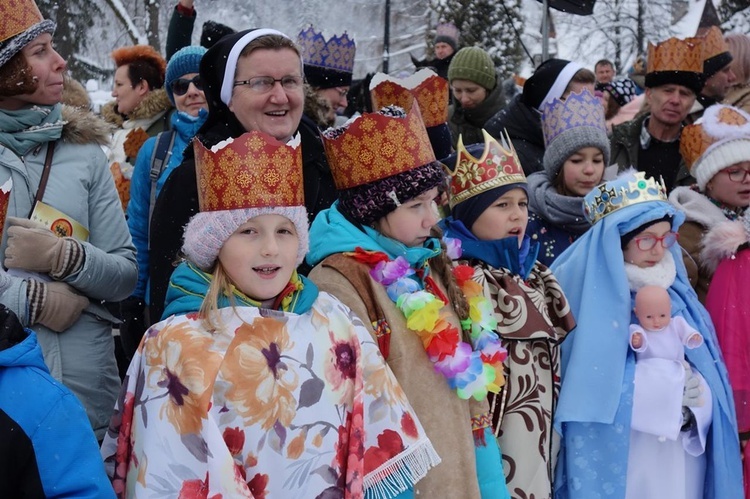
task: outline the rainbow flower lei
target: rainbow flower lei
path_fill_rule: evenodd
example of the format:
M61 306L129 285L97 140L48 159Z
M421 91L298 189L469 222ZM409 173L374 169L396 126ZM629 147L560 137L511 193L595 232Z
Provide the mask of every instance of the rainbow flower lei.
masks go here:
M441 312L448 300L429 276L424 279L424 290L413 276L417 273L402 256L392 260L384 253L357 249L349 255L371 267L370 274L373 279L384 286L389 297L406 318L407 327L416 333L421 339L426 352L436 371L445 377L451 389L455 389L458 397L465 400L474 397L477 401L486 398L488 392L498 393L504 382L502 364L508 353L502 346L495 332L497 325L490 302L483 296L481 286L471 280L473 268L464 264L454 268L453 272L469 304L469 318L461 323L462 328L469 333L471 345L461 340L460 332L446 318L446 314ZM460 239L445 238L452 259L460 258Z

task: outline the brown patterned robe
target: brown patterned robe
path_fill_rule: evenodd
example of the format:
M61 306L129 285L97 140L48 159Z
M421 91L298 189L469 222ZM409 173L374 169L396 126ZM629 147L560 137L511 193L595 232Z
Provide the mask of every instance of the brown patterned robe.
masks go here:
M538 261L525 281L505 268L495 269L477 260L466 262L475 268L473 279L482 285L486 297L491 300L498 322L497 331L508 354L504 370L506 382L499 395L490 397L494 431L502 451L505 476L511 497L522 499L543 499L552 497L552 482L559 441L552 429L552 418L560 386L559 345L576 324L561 287L549 269Z

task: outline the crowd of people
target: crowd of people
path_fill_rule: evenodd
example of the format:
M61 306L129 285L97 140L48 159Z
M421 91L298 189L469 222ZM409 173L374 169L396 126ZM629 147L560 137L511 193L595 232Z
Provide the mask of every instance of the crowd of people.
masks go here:
M372 75L364 92L353 79L356 43L346 32L329 38L311 25L294 37L272 28L234 29L211 21L204 24L200 47L190 44L196 13L193 0L179 0L171 16L166 58L150 46L116 48L112 101L97 117L89 109L53 45L55 23L44 19L33 0L8 0L15 15L0 27L0 235L0 497L121 497L620 498L729 499L750 497L750 345L743 333L749 325L750 195L750 37L707 28L698 37L652 43L632 71L622 74L605 58L589 69L577 61L547 59L523 82L498 73L489 53L477 46L460 48L458 29L445 23L436 31L434 60L414 61L414 75ZM341 113L365 95L369 106L347 117Z

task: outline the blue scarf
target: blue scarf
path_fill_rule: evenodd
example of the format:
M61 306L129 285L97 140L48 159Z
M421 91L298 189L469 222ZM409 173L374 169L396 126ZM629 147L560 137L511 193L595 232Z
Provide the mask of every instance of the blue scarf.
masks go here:
M53 106L46 106L30 105L18 110L11 111L7 110L0 110L0 143L12 150L17 156L23 156L40 144L58 140L62 135L62 130L65 123L61 118L61 105L57 104Z
M315 266L327 257L334 254L353 251L358 247L368 251L378 251L386 253L392 260L400 256L407 260L412 268L424 268L427 260L440 254L441 248L439 240L435 238L430 238L420 247L409 247L400 242L388 237L369 227L360 228L351 223L338 209L338 200L330 208L322 211L316 217L310 229L310 248L306 260L311 266Z
M161 319L174 315L180 315L199 311L206 295L212 279L212 274L204 272L189 262L183 262L176 268L171 277L165 301L166 305ZM281 306L280 310L297 314L303 314L311 309L319 294L317 286L311 281L295 272L289 282L299 281L299 289L293 291L288 306ZM261 304L243 294L235 288L232 296L235 306L246 306L260 308ZM227 295L221 295L218 300L218 308L224 308L233 306L232 300Z
M462 258L477 259L496 269L504 268L526 281L536 262L539 249L539 243L531 244L530 238L525 235L519 249L518 238L514 236L492 241L481 241L459 220L449 217L440 222L446 236L461 240L462 246Z

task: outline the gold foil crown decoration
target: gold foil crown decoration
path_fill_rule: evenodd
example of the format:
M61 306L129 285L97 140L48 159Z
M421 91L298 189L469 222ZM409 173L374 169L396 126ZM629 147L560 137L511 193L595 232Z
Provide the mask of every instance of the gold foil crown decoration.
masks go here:
M378 73L371 79L370 90L373 109L379 109L386 106L394 105L409 111L412 107L415 100L418 104L424 124L428 128L446 123L448 119L449 87L448 81L440 77L432 69L424 68L406 78L401 79L382 73Z
M656 201L662 201L667 202L666 188L663 181L657 182L652 178L646 178L644 172L636 172L631 175L623 175L613 180L597 186L584 197L584 214L592 225L606 216L622 208L645 202Z
M252 131L235 138L224 141L210 148L206 148L198 139L194 140L194 146L200 212L263 207L304 206L304 197L302 175L302 158L299 134L285 144L262 132Z
M499 142L483 129L484 147L481 156L475 157L467 150L463 143L462 137L459 137L457 152L457 161L453 171L448 171L450 178L450 206L452 207L472 197L500 186L518 183L526 183L526 179L516 152L507 134L502 135Z

